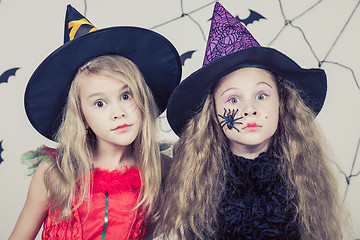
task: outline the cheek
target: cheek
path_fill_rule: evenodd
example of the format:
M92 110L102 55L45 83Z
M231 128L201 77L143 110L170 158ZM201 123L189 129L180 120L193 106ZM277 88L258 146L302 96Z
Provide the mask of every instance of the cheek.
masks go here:
M133 116L133 115L140 116L141 116L141 111L139 107L138 106L135 101L131 100L132 101L127 101L123 106L125 111L129 114Z
M133 107L131 108L133 113L139 118L139 121L141 121L142 117L142 113L139 107L135 104L131 106Z
M128 106L131 112L139 112L140 110L135 102L129 103L129 106Z
M222 112L224 108L224 104L222 103L221 98L215 95L213 99L214 100L215 110L218 114L222 114L219 112Z
M273 111L268 111L266 115L265 114L265 118L271 128L275 129L276 130L278 125L279 117L279 109L274 108Z
M218 122L224 121L226 116L229 114L229 110L231 114L232 109L227 108L226 109L224 104L218 104L216 105L215 106L215 111L216 117L218 120ZM221 116L223 117L220 117Z

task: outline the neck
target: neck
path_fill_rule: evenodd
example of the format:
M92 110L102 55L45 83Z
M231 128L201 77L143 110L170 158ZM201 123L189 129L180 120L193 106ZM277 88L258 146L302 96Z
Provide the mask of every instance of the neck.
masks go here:
M128 166L132 166L135 165L135 160L130 145L126 146L122 146L105 144L98 143L96 149L94 156L93 163L95 167L112 170L112 169L116 169Z
M265 144L253 145L246 145L232 144L230 145L230 149L231 151L234 155L241 156L248 159L254 159L259 156L260 153L265 152L268 150L268 143L263 143Z

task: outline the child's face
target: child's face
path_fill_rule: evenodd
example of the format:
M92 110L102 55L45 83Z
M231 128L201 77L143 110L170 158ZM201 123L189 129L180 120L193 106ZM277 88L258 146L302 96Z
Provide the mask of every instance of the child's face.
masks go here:
M279 115L279 98L276 84L272 75L263 69L253 68L244 68L235 71L227 75L220 80L215 90L214 95L216 111L224 133L230 141L231 151L237 155L242 155L250 151L261 152L266 151L270 142L271 138L274 134L277 128ZM226 117L230 113L237 113L232 117L236 120L233 126L224 121Z
M91 128L97 138L98 147L105 146L128 146L134 141L138 134L141 120L141 114L133 96L128 87L124 82L109 76L101 75L87 75L83 74L80 78L80 98L81 106L85 119L85 125Z

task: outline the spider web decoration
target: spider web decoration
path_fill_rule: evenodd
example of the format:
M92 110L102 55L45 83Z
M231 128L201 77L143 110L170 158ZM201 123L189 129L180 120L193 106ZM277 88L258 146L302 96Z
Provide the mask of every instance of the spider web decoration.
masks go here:
M351 72L356 86L360 91L360 87L353 70L349 67L337 62L328 61L326 60L341 36L353 16L355 12L359 6L360 2L359 0L345 23L342 29L332 44L330 48L322 60L318 57L313 48L308 40L306 35L302 28L295 25L294 21L305 15L306 13L310 11L322 2L324 0L320 0L305 11L299 15L291 19L286 18L286 16L281 0L279 0L279 4L284 22L284 26L275 37L268 45L272 45L281 34L285 28L289 26L296 29L300 31L314 58L317 60L319 67L321 67L324 63L337 65L346 69ZM349 186L352 178L360 175L360 171L355 174L353 174L355 164L357 160L357 154L359 149L360 139L359 139L352 164L352 166L349 174L346 174L337 163L334 163L338 169L340 173L344 175L347 184L343 198L344 202L348 193Z
M313 56L317 61L320 68L324 63L339 65L337 66L339 66L344 68L351 72L357 87L360 91L360 86L356 78L354 71L349 67L337 62L328 61L326 60L336 44L340 37L343 33L354 14L358 8L360 3L360 1L359 0L344 25L342 29L338 35L323 59L321 61L320 59L315 52L313 48L308 40L306 35L302 28L295 25L294 24L295 21L300 18L313 9L322 2L324 0L320 0L316 3L303 12L297 16L291 19L289 19L286 17L284 9L282 5L282 1L280 0L279 0L279 4L284 21L284 25L281 30L277 33L273 40L267 45L271 46L274 43L285 29L285 28L289 26L296 29L301 32L301 33Z

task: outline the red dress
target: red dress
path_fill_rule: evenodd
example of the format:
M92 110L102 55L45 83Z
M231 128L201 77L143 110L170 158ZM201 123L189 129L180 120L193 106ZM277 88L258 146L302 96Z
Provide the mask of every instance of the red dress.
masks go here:
M42 239L69 239L73 240L78 239L118 239L122 240L129 239L144 239L145 231L141 208L133 209L137 205L141 184L141 179L138 169L134 167L130 167L125 170L114 170L110 171L102 169L94 169L91 181L92 188L89 212L85 203L73 212L72 216L68 221L54 222L55 217L49 211L44 222L42 235ZM54 149L44 146L40 146L37 150L28 152L23 155L23 163L29 165L30 175L32 175L38 164L42 161L48 161L54 158L56 154Z
M44 222L42 239L125 239L143 239L145 232L141 209L134 209L137 203L141 184L139 172L136 168L130 168L124 171L116 170L110 171L96 168L93 173L92 184L93 184L91 198L90 209L88 214L86 204L85 204L73 212L72 218L68 221L63 221L57 223L53 221L54 216L50 215L50 210Z

